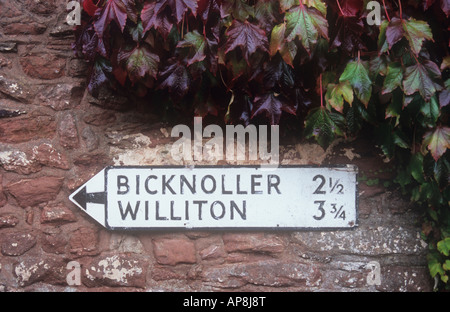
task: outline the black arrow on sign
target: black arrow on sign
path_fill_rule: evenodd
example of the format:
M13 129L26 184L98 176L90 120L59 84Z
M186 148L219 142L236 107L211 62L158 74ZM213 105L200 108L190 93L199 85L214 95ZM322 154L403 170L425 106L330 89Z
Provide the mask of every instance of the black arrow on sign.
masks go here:
M86 209L87 203L105 204L106 202L106 192L87 193L86 190L86 186L81 189L73 196L73 200L77 202L85 211Z

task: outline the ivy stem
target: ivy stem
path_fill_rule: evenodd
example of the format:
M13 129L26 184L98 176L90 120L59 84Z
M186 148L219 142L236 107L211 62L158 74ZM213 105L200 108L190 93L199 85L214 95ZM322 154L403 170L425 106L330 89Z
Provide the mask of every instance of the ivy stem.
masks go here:
M414 58L417 64L419 64L419 61L415 54L411 51L410 50L410 55L411 53Z
M403 20L402 6L401 1L402 0L399 0L399 5L400 15L400 19Z
M321 73L319 78L320 90L320 94L321 104L321 108L323 108L323 95L322 80L322 75Z
M385 0L382 0L384 9L385 11L386 17L390 23L390 21L391 21L389 16L385 2Z
M181 39L184 39L184 28L185 14L183 14L182 21L181 35Z
M341 6L340 5L339 0L336 0L336 2L342 15L344 15L344 13Z

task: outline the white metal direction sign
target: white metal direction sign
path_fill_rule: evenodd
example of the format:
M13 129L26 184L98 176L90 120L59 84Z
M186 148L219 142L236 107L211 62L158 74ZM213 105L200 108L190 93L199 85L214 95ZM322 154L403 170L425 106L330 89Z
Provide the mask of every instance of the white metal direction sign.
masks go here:
M270 170L256 166L146 167L107 167L69 196L70 200L107 229L116 230L218 229L283 229L287 230L304 229L349 229L357 226L357 211L358 207L357 188L357 168L352 165L331 167L283 166Z

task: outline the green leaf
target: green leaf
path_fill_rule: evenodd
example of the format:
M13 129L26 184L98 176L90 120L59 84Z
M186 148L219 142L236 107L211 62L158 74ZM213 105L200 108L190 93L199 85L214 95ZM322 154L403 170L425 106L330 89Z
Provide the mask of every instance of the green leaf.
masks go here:
M335 135L343 135L341 128L345 121L341 114L334 113L330 112L324 107L318 107L318 108L311 110L306 118L305 127L306 138L314 137L316 140L324 149L328 147L331 142L335 139Z
M389 23L384 34L382 29L380 33L379 44L385 35L386 41L389 45L390 50L394 44L398 42L404 37L408 40L411 49L416 56L418 56L422 47L424 40L433 40L431 29L427 23L423 21L419 21L412 18L407 20L394 17ZM386 51L384 44L381 51L383 52Z
M300 0L280 0L280 6L282 10L282 12L284 12L288 10L292 7L300 4L299 1Z
M177 47L187 48L191 48L191 54L189 59L187 63L188 66L196 62L200 62L204 60L206 56L205 53L206 39L203 35L199 34L197 30L185 34L184 39L178 43Z
M406 149L410 147L408 143L407 144L407 139L404 133L397 129L397 130L393 132L392 137L393 135L393 142L398 146Z
M450 248L450 237L448 237L442 240L437 243L437 247L438 251L439 251L446 256L449 256Z
M435 126L440 114L439 104L437 100L436 96L433 96L429 102L424 102L422 106L421 107L421 112L425 117L425 121L429 127L433 127Z
M417 55L419 54L424 40L433 40L431 29L427 23L423 21L419 21L412 18L408 19L410 20L403 20L404 35L407 39L413 52Z
M303 3L309 7L312 7L316 9L321 12L325 17L327 13L327 7L325 3L321 0L303 0Z
M403 70L400 64L398 63L392 63L388 65L386 77L384 81L382 89L382 93L385 94L390 93L398 87L401 87L403 78Z
M442 76L438 67L433 61L426 60L422 63L418 63L412 66L406 68L405 73L405 78L403 82L403 88L406 95L411 95L418 91L425 101L429 101L434 94L438 91L442 90L442 86L434 81Z
M304 5L299 6L295 7L285 14L287 41L293 41L297 36L301 41L303 46L309 54L311 53L320 35L328 40L328 22L324 16L318 11L312 8L309 8Z
M339 80L340 82L349 81L354 90L357 97L367 108L372 92L372 82L369 76L368 63L359 59L355 61L350 61L347 65Z
M432 254L428 254L430 255L427 255L428 263L428 267L432 278L434 278L437 274L441 275L441 276L445 274L445 271L444 271L440 262L437 258L437 257Z
M329 84L327 88L327 92L325 98L328 104L342 114L344 106L344 99L351 105L354 99L353 91L348 81L344 81L336 85L334 84Z
M129 32L135 42L138 42L142 39L143 35L144 27L143 29L142 21L139 21L136 26L129 27Z
M149 50L147 45L142 45L142 46L135 48L128 58L126 62L126 66L129 76L130 80L134 83L141 78L144 78L146 74L155 78L156 78L158 71L159 60L159 56L153 53Z
M269 47L269 54L273 57L278 51L282 57L284 61L292 67L294 68L293 61L297 53L297 45L292 41L289 42L285 40L286 23L282 23L273 27Z
M410 158L409 169L410 173L417 182L422 183L425 181L424 177L423 162L423 158L422 154L418 153L415 154Z
M442 266L444 270L449 271L450 271L450 260L447 259Z
M446 150L450 148L450 128L448 127L439 126L433 131L428 132L424 135L424 139L423 144L430 150L431 154L436 162L446 151Z
M390 102L386 108L385 114L385 118L395 118L395 126L399 125L400 116L402 112L403 108L403 92L399 89L397 89L392 92L392 97Z
M387 41L386 38L386 31L389 24L389 23L386 19L384 20L383 20L380 26L380 29L378 39L379 54L381 55L383 53L389 50L389 46Z

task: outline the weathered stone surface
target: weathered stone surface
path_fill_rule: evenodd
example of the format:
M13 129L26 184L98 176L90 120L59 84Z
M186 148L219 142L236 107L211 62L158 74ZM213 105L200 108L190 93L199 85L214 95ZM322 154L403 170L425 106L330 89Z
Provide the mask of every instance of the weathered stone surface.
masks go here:
M104 286L119 287L119 286L144 288L146 285L146 280L147 262L140 258L124 254L102 257L93 261L86 266L85 275L83 278L83 283L89 287L100 286Z
M38 79L49 80L59 78L63 76L65 72L66 61L64 57L52 54L38 53L28 55L20 58L20 63L24 72L25 73L32 78Z
M261 233L228 233L223 235L223 240L226 252L247 252L270 253L281 253L284 249L284 244L281 239L274 235L268 235Z
M69 70L68 74L73 77L85 77L87 73L88 69L88 65L87 64L84 60L80 59L74 59L76 58L69 60Z
M41 210L40 221L43 224L62 224L71 222L75 222L77 220L75 216L72 211L62 204L57 204L55 205L50 205L46 206Z
M51 144L43 143L38 146L33 146L33 154L35 159L42 165L62 169L69 169L69 163L66 154L58 152Z
M62 84L50 85L43 88L37 97L41 105L50 107L56 111L67 110L76 107L80 103L83 91L85 91L77 84L71 84L66 83Z
M5 193L3 191L3 177L0 173L0 207L4 206L7 202L7 199Z
M50 14L55 13L55 9L56 9L60 2L56 0L37 1L35 0L24 0L23 2L25 7L31 12L36 13L34 14L46 15Z
M4 34L9 35L38 35L44 33L48 27L46 25L35 21L29 18L25 18L19 22L5 22L0 25L2 25Z
M311 250L325 251L333 254L343 252L358 255L378 255L401 254L419 254L425 252L426 248L425 242L421 239L420 234L418 229L414 230L396 224L392 225L368 226L362 229L358 227L355 231L331 232L297 232L292 236L296 241L304 245Z
M0 69L4 67L11 69L12 65L12 63L10 59L5 57L1 55L0 56Z
M204 248L199 251L199 254L202 260L209 260L225 258L226 257L226 253L222 244L218 243L214 243Z
M115 113L110 111L105 110L98 113L94 109L93 112L86 115L83 119L84 122L91 125L96 126L101 126L115 122L117 119Z
M25 152L18 150L6 150L4 151L0 151L0 164L4 169L8 171L12 171L21 174L26 175L37 172L41 170L41 165L35 160L33 156L28 156Z
M57 254L65 254L66 248L68 244L68 237L60 228L56 227L48 227L50 228L43 229L41 237L41 245L43 250L48 253Z
M17 51L17 43L15 42L0 42L0 52L5 53L16 53Z
M68 148L73 148L78 147L79 143L78 131L77 129L76 122L72 114L66 114L60 122L58 130L59 135L60 139L60 143L63 147Z
M90 256L99 254L99 250L98 245L99 243L98 232L94 229L86 227L81 227L73 232L70 237L69 243L70 253L75 256Z
M21 81L0 75L0 92L12 98L24 103L30 103L34 95L29 85ZM9 65L6 61L5 66Z
M235 264L218 267L208 268L201 273L204 282L212 286L222 288L237 288L242 287L248 284L260 286L283 287L288 287L292 286L299 287L308 287L312 289L319 287L322 281L322 275L319 268L312 264L307 264L292 262L280 262L272 261L262 261L254 263L244 264Z
M50 177L43 177L32 179L25 179L9 184L6 188L9 193L15 198L21 207L34 206L41 203L47 202L51 200L55 199L60 190L63 183L64 178L60 177L48 176Z
M111 237L110 242L110 249L120 253L136 253L141 254L144 250L144 248L138 237L137 237L130 235L113 234Z
M5 228L10 228L14 227L19 223L19 219L16 216L12 215L1 215L0 218L0 229Z
M11 18L19 16L22 14L22 11L15 5L13 1L0 1L0 19L7 18Z
M41 138L52 138L56 132L56 125L54 117L39 112L35 112L26 115L14 118L4 118L0 119L0 142L7 143L19 143Z
M109 88L105 87L101 87L99 93L97 97L95 97L88 93L86 96L88 103L107 109L118 110L124 110L130 107L130 102L127 97L116 94Z
M53 284L67 285L66 276L68 272L65 264L61 259L53 258L38 259L34 258L28 258L14 265L14 273L19 286L24 287L39 282L43 282Z
M23 233L12 233L4 235L2 239L1 251L3 255L10 256L19 256L23 254L35 246L36 242L36 237L30 232L25 232Z
M160 266L156 266L152 268L151 273L151 278L156 281L175 280L179 281L182 280L186 280L187 276L186 272L175 272L174 267Z
M413 292L427 292L432 291L433 282L430 276L429 270L425 267L417 267L395 266L387 266L386 268L382 267L381 272L382 272L380 284L376 286L376 289L380 291Z
M89 150L87 151L92 151L98 148L99 144L99 139L94 132L91 127L87 126L89 127L84 128L81 134L86 147Z
M196 259L195 246L192 241L185 237L177 237L173 238L157 238L153 240L153 246L156 259L159 264L171 265L175 265L181 263L196 263Z

